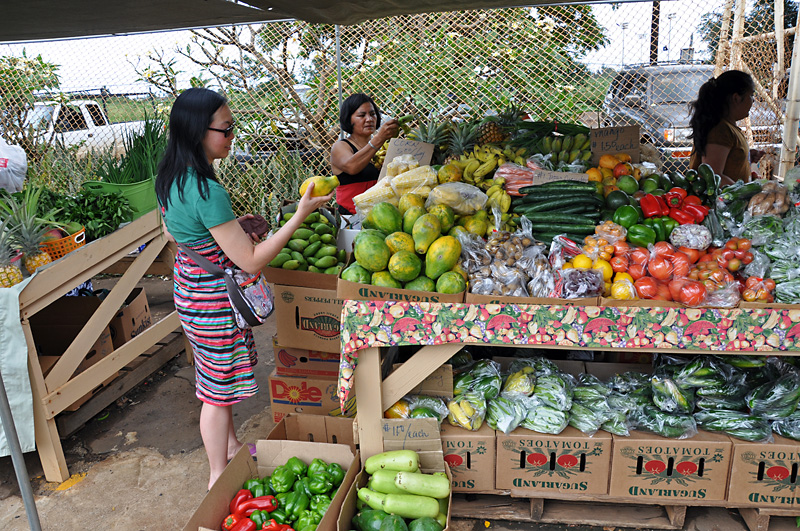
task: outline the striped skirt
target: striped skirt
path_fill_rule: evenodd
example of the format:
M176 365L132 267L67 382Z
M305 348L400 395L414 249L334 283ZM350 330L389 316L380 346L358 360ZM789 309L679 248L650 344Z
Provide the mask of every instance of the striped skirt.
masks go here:
M196 395L202 402L223 406L231 405L256 394L258 390L253 369L258 360L252 330L238 328L227 295L224 280L215 278L209 274L179 249L174 265L174 301L182 327L193 348L196 376ZM209 238L185 245L223 268L233 265L213 238Z

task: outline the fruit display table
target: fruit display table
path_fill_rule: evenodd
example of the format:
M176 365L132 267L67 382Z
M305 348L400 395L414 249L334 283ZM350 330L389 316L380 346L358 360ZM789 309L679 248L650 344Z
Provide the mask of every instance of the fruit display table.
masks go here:
M154 210L109 235L81 247L48 266L39 270L21 292L19 298L20 316L28 352L28 366L32 389L36 445L47 481L63 482L69 476L55 418L60 413L107 380L146 351L180 327L177 312L173 311L107 356L78 374L74 374L79 365L150 266L164 251L169 242L162 232L160 217ZM145 244L144 249L139 253L81 330L74 340L45 377L38 357L30 324L30 318L76 286L102 272Z
M381 420L384 410L406 394L465 345L477 343L498 346L525 346L573 350L662 350L677 353L703 353L734 354L754 352L779 355L800 355L800 309L766 308L700 309L626 306L600 306L440 303L348 300L344 303L341 322L341 355L338 397L343 405L351 389L355 389L362 459L383 451ZM422 347L406 363L383 380L380 369L380 347L415 345Z

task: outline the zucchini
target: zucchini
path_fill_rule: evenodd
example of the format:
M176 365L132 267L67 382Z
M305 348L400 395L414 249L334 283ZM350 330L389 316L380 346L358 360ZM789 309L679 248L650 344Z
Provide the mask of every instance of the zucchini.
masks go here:
M575 206L576 202L581 202L584 204L593 204L598 205L603 202L597 198L577 199L574 197L568 197L566 198L554 199L537 203L530 204L520 208L517 211L521 213L526 212L539 212L560 210L565 207L571 206Z
M582 224L550 223L536 223L532 224L531 229L533 233L542 232L567 232L575 234L592 234L595 232L596 224L590 220L589 222Z
M519 192L524 195L542 190L564 189L581 190L591 192L597 192L597 186L593 183L587 183L576 181L562 180L560 181L555 181L538 185L531 185L520 188Z
M376 492L387 494L400 494L407 492L395 485L395 476L400 473L398 472L386 469L378 469L370 477L368 481L368 488Z

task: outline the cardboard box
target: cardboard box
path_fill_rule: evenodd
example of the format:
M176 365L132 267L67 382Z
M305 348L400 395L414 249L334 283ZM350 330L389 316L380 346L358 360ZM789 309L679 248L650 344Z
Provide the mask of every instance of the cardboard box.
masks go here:
M392 162L396 157L403 155L412 155L417 161L420 166L430 165L433 153L436 146L433 144L401 138L392 138L389 142L383 164L379 174L379 178L383 177L387 174L388 164Z
M495 431L485 423L476 432L453 426L446 422L441 425L441 436L445 462L449 465L452 476L452 492L482 492L495 491L496 437Z
M128 341L140 334L152 324L152 319L149 306L144 288L138 287L133 289L131 293L126 299L122 307L111 321L109 326L114 349L119 348Z
M343 301L334 290L307 288L289 285L276 285L274 287L277 340L280 345L295 348L326 352L340 352L340 323Z
M601 297L600 300L600 305L611 307L632 307L655 308L686 308L683 304L673 301L667 301L647 299L624 300Z
M446 398L453 398L453 372L452 365L444 364L431 373L417 386L408 393L410 395L425 395ZM404 364L393 364L393 370L395 370Z
M642 364L652 365L653 359L653 352L642 352L638 351L608 351L604 353L603 359L608 362Z
M774 434L774 443L749 442L735 438L731 438L733 445L733 454L729 485L728 502L729 506L743 506L776 507L797 510L800 503L800 481L797 481L797 471L800 464L800 442Z
M353 417L356 411L355 392L351 390L348 400L345 414L341 413L338 395L338 378L283 376L278 376L274 370L268 379L270 390L270 400L274 421L278 422L286 415L290 413L301 413L311 415L324 415L338 417Z
M610 496L627 497L638 500L670 502L676 505L684 504L690 500L725 500L732 449L731 439L727 435L702 431L688 439L669 439L648 432L632 431L629 437L613 436L614 444L609 492Z
M324 352L281 346L277 340L277 336L273 336L273 348L276 374L283 376L318 376L332 378L338 377L340 352Z
M630 126L622 126L599 128L591 128L590 134L592 157L592 165L597 167L599 159L602 155L607 153L614 154L622 152L626 153L631 156L631 163L638 163L640 155L640 125L632 125Z
M242 486L245 481L251 478L261 478L271 475L275 468L285 463L291 456L296 456L309 464L316 456L330 463L338 463L347 471L341 487L337 491L328 510L316 528L320 531L335 531L337 521L338 511L360 468L360 458L345 445L285 440L259 440L256 444L257 451L256 460L251 457L246 444L230 462L220 477L212 487L182 531L215 531L220 529L220 523L230 512L229 505L230 501Z
M267 436L267 440L289 440L313 442L324 442L332 444L347 444L354 453L356 449L353 426L354 427L353 419L347 418L327 417L290 413L282 418L273 428Z
M605 381L618 374L622 374L626 372L638 372L644 374L652 374L652 366L647 364L625 363L588 362L585 362L586 372L591 375L598 377L601 381Z
M497 432L497 454L495 487L500 490L509 489L529 497L550 492L590 494L607 494L612 447L611 434L599 430L592 438L569 426L558 435L541 434L530 430L519 428L508 434Z
M550 360L554 364L563 372L575 376L585 372L585 362L578 360ZM506 357L496 356L491 359L499 364L501 372L504 372L508 371L511 365L515 360L525 358Z
M437 420L432 418L411 418L407 419L382 419L382 424L384 451L409 449L419 453L420 471L427 473L441 470L444 462L444 455L440 433L440 426Z

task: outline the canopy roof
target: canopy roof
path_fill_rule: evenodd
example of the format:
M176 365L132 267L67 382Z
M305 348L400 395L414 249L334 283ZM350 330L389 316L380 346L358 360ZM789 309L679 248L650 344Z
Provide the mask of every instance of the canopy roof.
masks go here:
M232 24L264 22L289 19L297 19L310 22L349 25L367 20L398 15L442 11L560 4L596 3L542 0L358 0L212 0L3 0L0 10L0 42L43 40L217 26Z

